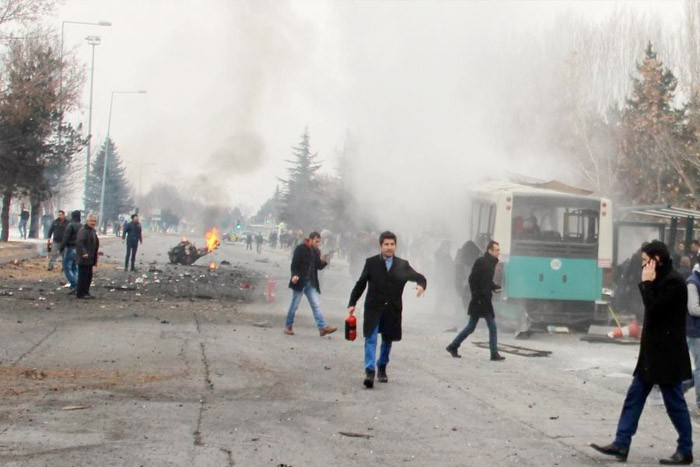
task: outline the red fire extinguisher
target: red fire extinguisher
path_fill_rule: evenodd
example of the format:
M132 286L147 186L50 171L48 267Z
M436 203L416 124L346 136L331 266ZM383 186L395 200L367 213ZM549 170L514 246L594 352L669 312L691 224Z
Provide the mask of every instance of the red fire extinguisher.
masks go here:
M275 295L276 283L275 281L272 277L268 278L268 279L266 291L266 297L267 301L271 303L275 301Z
M354 341L357 336L356 323L356 319L352 311L349 315L345 321L345 339L350 341Z

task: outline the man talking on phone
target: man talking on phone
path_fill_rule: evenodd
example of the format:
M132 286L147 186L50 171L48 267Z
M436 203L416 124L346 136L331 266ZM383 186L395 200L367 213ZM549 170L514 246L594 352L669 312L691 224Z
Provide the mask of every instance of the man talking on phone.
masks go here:
M615 457L619 461L627 461L632 438L635 433L646 400L654 385L659 385L667 413L678 434L676 451L670 458L659 460L663 465L687 465L693 463L691 421L682 388L682 381L692 377L688 348L685 337L685 324L687 309L687 290L683 277L673 269L669 251L665 244L659 241L653 241L642 247L642 266L640 290L645 309L641 343L637 362L618 423L615 440L611 444L603 446L591 444L594 449L603 454Z

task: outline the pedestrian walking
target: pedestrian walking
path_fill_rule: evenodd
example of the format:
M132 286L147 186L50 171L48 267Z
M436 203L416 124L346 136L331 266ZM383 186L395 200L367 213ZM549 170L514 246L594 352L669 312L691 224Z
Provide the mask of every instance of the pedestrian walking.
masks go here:
M493 282L495 272L500 252L500 247L498 242L491 240L487 246L487 251L475 261L469 276L469 285L471 296L468 309L469 321L465 327L445 349L455 358L461 358L458 351L461 344L475 329L480 318L484 318L487 324L489 335L489 347L492 361L501 361L506 359L498 353L497 338L497 329L492 301L493 292L499 292L501 287Z
M77 235L76 246L78 261L78 276L76 296L79 299L90 299L95 298L89 293L93 275L93 268L97 265L97 261L99 248L99 240L95 228L97 221L97 216L91 213L87 218L85 225L80 229Z
M76 294L78 275L77 260L76 256L77 236L79 231L82 227L81 220L81 213L78 209L71 212L71 221L65 229L63 233L63 239L60 246L60 250L63 256L63 271L70 287L69 294Z
M142 232L142 228L138 214L134 214L131 217L131 221L124 228L122 234L123 243L126 242L126 251L124 271L128 271L129 261L131 262L131 271L135 272L135 259L139 243L143 244Z
M386 231L379 235L380 254L367 258L359 278L351 292L347 312L353 316L358 301L368 286L364 309L363 334L365 339L364 352L364 360L365 378L363 383L366 388L373 388L375 377L375 364L377 369L376 373L378 381L384 383L388 382L386 369L389 362L392 343L402 339L402 296L405 285L408 281L417 283L417 296L422 297L427 285L426 278L411 267L408 261L395 256L397 237L392 232ZM376 358L377 337L380 333L382 337L379 359Z
M63 235L68 223L66 219L65 213L63 210L59 210L57 219L52 222L47 233L47 249L49 253L49 258L48 269L49 271L53 270L56 260L59 256L62 257L61 245L63 240Z
M320 306L320 286L318 278L318 270L325 268L328 263L326 255L321 256L319 248L322 236L317 232L311 232L308 238L295 248L291 264L291 278L288 286L292 289L292 298L287 315L284 333L288 335L294 335L293 327L295 315L303 295L307 297L321 337L335 332L337 328L326 324Z
M627 461L632 438L635 433L647 398L654 385L658 385L668 414L678 434L677 449L669 459L661 459L659 463L667 465L685 465L693 463L691 422L681 383L692 376L685 330L688 300L688 290L682 276L674 270L668 248L661 241L654 241L642 247L642 281L639 286L644 306L644 319L638 359L617 426L615 440L610 444L602 446L591 443L592 448L603 454L615 457L618 461Z
M21 204L21 209L19 222L18 226L20 235L20 238L25 239L27 238L27 223L30 217L30 213L26 209L24 204Z
M696 405L695 414L700 416L700 264L696 263L691 274L686 280L688 296L686 323L686 339L690 353L692 356L694 369L692 375L692 379L688 380L684 388L686 390L694 386L695 390L695 399Z

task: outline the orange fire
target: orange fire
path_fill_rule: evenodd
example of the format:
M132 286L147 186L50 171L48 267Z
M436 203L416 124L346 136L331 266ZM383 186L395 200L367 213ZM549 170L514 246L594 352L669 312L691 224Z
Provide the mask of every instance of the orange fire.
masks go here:
M206 245L207 252L211 252L218 248L220 244L218 233L218 228L213 228L205 233Z
M187 242L187 238L184 236L181 237L181 242Z
M219 266L218 265L216 262L210 262L208 267L209 267L210 270L214 270L218 269Z

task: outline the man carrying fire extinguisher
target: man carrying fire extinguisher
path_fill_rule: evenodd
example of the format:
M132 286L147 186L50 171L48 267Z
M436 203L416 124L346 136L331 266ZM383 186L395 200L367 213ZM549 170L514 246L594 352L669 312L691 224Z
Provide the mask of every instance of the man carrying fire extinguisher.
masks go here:
M386 371L392 342L402 340L402 295L405 284L409 281L417 283L417 296L422 297L427 284L426 278L414 270L406 260L394 256L397 238L392 232L386 231L379 236L380 254L366 259L361 275L351 293L348 308L349 315L354 315L355 305L369 283L369 287L365 301L363 331L365 339L364 365L365 369L364 387L373 389L375 376L375 360L377 367L377 381L384 383L388 382ZM377 336L380 332L382 336L379 360L376 360Z

